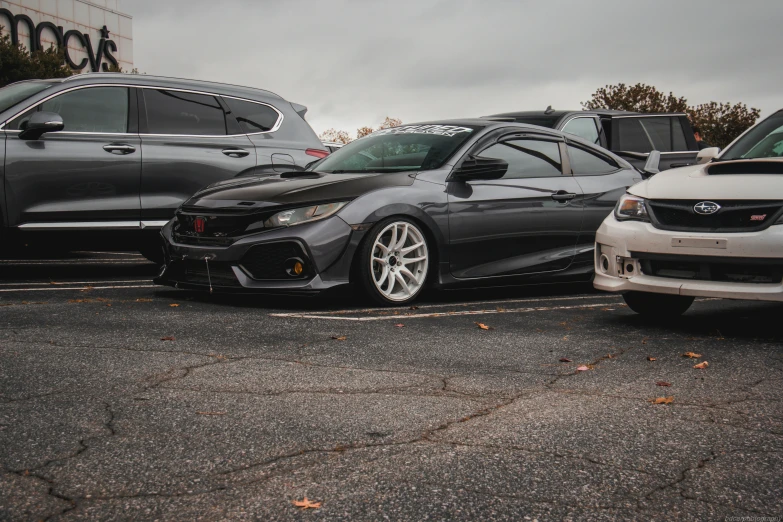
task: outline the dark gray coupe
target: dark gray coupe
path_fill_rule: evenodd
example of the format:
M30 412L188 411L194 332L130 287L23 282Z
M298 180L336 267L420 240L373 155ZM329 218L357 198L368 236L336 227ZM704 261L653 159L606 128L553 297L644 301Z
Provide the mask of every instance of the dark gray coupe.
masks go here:
M315 293L354 282L379 304L400 305L413 301L425 287L496 286L587 280L592 276L595 231L627 188L643 178L641 173L624 160L580 138L536 126L484 120L456 120L402 126L373 133L338 150L301 171L225 181L210 186L191 197L162 230L167 262L155 282L180 288L279 293Z

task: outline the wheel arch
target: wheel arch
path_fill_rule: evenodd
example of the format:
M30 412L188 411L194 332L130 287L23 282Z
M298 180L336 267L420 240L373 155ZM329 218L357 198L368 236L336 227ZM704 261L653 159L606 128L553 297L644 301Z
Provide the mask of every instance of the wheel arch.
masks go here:
M444 244L437 239L443 235L434 230L438 230L431 218L427 220L421 218L420 216L406 213L395 213L383 217L374 221L371 230L375 228L382 221L392 221L393 219L402 218L412 221L420 228L428 243L428 252L431 256L429 262L427 279L425 283L425 288L431 286L435 280L436 277L439 282L439 270L440 260L443 259L441 251ZM349 274L349 279L351 283L355 283L358 273L358 259L366 243L372 240L373 235L368 232L364 236L358 245L353 255L351 262Z

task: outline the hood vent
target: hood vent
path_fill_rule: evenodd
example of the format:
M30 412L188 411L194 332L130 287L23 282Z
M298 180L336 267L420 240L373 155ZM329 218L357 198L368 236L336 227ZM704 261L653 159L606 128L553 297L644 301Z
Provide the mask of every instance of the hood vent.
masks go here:
M783 161L756 161L740 160L740 161L721 163L720 162L710 165L707 169L707 175L736 175L773 174L783 175Z

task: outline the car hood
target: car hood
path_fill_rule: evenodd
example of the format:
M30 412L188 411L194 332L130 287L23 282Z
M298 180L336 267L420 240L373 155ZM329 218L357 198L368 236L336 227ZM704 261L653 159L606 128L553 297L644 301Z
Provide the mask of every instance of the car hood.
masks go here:
M416 174L410 172L390 173L333 174L312 172L305 176L299 173L264 176L227 180L212 185L202 190L185 202L184 206L209 208L244 207L248 210L270 206L289 206L314 202L350 200L372 191L387 187L412 185Z
M634 195L648 199L714 200L783 200L783 160L772 159L744 160L717 162L674 169L664 171L632 187L628 191Z

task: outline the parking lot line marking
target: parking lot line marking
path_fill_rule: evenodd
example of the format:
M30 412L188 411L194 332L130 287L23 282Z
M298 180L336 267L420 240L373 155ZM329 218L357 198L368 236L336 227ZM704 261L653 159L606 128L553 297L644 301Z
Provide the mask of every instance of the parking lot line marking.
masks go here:
M102 264L137 264L141 262L147 262L146 259L128 258L130 259L86 260L0 260L0 265L9 266L49 265L79 265Z
M526 298L503 300L503 299L484 301L422 305L416 305L416 309L426 309L450 307L488 305L496 305L514 303L525 303L546 302L569 301L579 300L608 299L617 298L618 296L610 294L599 294L597 295L581 295L561 297ZM324 312L311 312L310 315L344 315L362 313L379 313L385 311L400 311L411 310L410 306L404 307L372 308L339 310Z
M56 281L52 282L40 282L18 283L0 283L0 287L23 286L63 286L105 284L139 283L144 282L150 282L149 277L144 279L126 280L91 281L81 281L59 282Z
M400 315L395 315L371 317L352 317L309 314L289 313L273 313L268 315L275 317L336 320L360 322L371 321L396 320L402 319L406 320L424 318L436 318L475 315L479 315L513 313L525 313L541 311L550 311L576 309L584 309L604 307L609 303L599 303L597 304L588 304L568 306L548 307L531 307L511 309L499 309L473 310L445 312L436 312L424 314Z
M95 286L69 287L65 288L58 285L50 288L4 288L0 289L0 292L4 293L11 292L21 292L44 291L69 291L67 290L75 291L88 290L121 289L150 288L157 288L159 285L150 284L148 285L131 285L109 286Z

